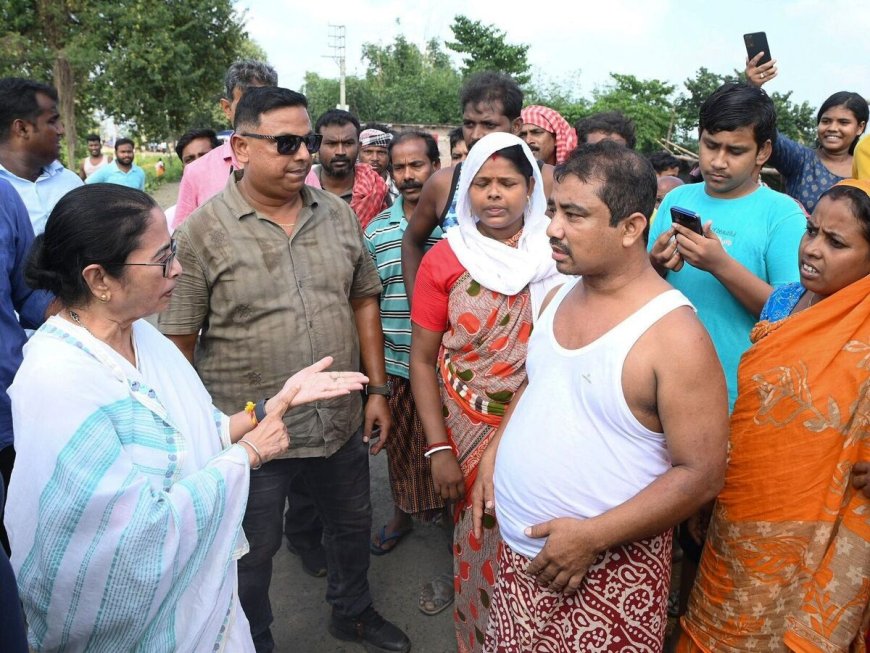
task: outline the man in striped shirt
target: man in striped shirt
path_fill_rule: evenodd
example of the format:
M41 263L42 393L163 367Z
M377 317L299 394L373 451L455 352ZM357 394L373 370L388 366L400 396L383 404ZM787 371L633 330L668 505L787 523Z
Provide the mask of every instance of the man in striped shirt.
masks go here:
M441 166L437 144L431 134L418 130L409 130L396 135L389 144L392 178L400 193L393 205L377 215L365 229L365 241L374 260L383 286L380 302L380 312L384 337L386 368L392 388L389 403L393 421L393 431L387 445L390 479L395 508L393 518L377 532L372 539L371 550L374 555L382 555L391 551L412 527L411 515L430 519L444 506L440 496L434 491L428 464L424 457L425 439L411 393L409 377L409 358L411 339L410 309L401 269L401 243L407 222L418 202L423 184ZM427 248L435 244L442 234L439 228L430 237Z

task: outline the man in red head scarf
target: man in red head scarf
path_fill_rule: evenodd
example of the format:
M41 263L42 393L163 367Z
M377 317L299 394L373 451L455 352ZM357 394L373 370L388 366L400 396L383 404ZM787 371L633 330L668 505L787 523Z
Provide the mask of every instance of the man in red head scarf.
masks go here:
M538 159L552 165L562 163L577 146L577 137L575 131L559 112L545 106L533 105L523 109L521 115L523 126L519 135L528 145Z

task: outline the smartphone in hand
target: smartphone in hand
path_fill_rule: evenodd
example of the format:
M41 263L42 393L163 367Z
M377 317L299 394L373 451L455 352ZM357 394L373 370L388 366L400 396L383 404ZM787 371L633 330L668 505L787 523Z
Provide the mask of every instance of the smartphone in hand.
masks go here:
M757 63L758 65L770 62L772 58L765 31L755 33L748 33L743 36L746 48L748 59L751 60L761 52L765 52L763 56Z
M672 222L679 224L693 231L699 235L703 236L703 226L699 215L689 210L674 206L670 208Z

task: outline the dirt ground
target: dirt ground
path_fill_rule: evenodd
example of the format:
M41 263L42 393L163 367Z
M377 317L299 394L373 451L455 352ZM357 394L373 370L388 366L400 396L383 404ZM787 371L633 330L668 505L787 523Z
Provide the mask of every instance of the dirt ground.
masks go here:
M177 200L178 191L180 184L179 182L163 183L154 191L150 193L151 195L160 206L164 210L175 204Z

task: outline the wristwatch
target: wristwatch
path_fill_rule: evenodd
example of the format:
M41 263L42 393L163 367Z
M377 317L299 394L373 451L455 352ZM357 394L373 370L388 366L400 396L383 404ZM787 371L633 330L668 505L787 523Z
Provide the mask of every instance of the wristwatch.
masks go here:
M392 389L392 385L389 380L385 384L381 385L372 385L370 384L366 386L366 392L368 396L373 394L380 395L387 397L391 396Z
M266 410L265 406L268 399L266 398L262 398L255 404L254 413L256 419L258 423L263 421L266 417Z

